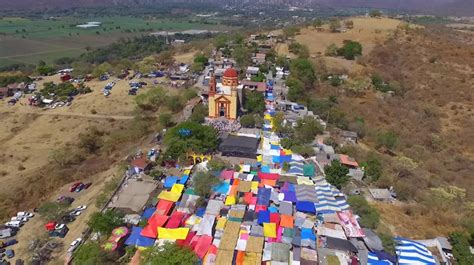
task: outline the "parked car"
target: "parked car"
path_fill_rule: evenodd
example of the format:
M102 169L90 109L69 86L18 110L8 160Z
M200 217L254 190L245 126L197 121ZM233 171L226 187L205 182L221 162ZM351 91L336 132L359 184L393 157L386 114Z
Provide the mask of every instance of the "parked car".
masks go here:
M72 242L71 242L70 246L67 251L68 252L72 252L81 244L82 240L82 238L78 238L76 239Z
M61 217L61 220L66 223L69 223L75 221L75 216L71 213L66 215L65 215Z
M25 217L30 218L34 217L34 214L29 212L18 212L17 215L19 217Z
M82 182L76 182L70 186L69 190L70 192L74 192L77 188L78 186L82 184Z
M81 183L76 187L75 192L79 192L83 190L85 186L85 184L83 183Z
M11 259L12 258L16 255L15 254L14 250L10 249L7 249L5 252L7 258Z
M82 211L88 208L87 207L86 205L82 205L75 208L76 211Z
M16 244L19 242L15 239L12 239L7 241L4 243L5 248L6 247L11 246Z
M29 219L25 217L20 217L16 216L14 217L13 218L12 216L11 221L19 221L21 223L26 223Z
M82 211L79 211L76 210L72 211L69 215L73 217L76 217L82 214Z
M84 189L88 189L92 184L92 182L89 182L85 184Z
M6 226L16 228L20 228L23 224L22 222L18 221L12 221L5 223Z

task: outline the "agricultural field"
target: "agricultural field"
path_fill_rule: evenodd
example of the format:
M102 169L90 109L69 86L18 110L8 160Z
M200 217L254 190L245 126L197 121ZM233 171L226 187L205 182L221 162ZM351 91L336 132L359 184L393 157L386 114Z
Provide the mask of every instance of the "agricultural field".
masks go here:
M77 18L69 17L50 19L0 18L0 67L15 63L35 64L40 60L50 63L59 58L77 56L85 52L87 48L97 48L111 43L121 38L148 34L155 31L180 31L193 29L220 30L227 30L227 27L217 24L206 24L196 21L191 21L185 18L175 19L167 19L124 17L103 17ZM85 29L76 27L76 25L83 24L88 22L101 22L102 24L98 27Z

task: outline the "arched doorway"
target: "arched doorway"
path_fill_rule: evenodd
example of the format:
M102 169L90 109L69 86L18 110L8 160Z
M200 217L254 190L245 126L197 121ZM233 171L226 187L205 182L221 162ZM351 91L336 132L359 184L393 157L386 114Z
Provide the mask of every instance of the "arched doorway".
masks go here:
M219 117L224 117L228 116L226 114L226 110L227 108L226 103L220 103L219 106Z

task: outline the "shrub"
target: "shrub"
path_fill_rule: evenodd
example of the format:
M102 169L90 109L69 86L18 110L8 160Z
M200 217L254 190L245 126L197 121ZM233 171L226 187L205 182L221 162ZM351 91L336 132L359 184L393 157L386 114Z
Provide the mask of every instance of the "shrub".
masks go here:
M325 165L324 169L326 176L326 180L331 184L340 189L348 182L350 178L350 177L346 175L349 173L349 169L346 167L340 164L340 162L336 160L333 160L330 165Z
M172 114L168 112L166 112L161 114L160 113L159 120L160 124L165 127L169 127L173 126L174 122L173 124Z
M68 204L63 202L44 202L38 209L39 214L43 217L48 220L58 220L66 211L68 207Z
M358 42L349 40L345 40L347 41L344 41L343 47L339 48L337 52L339 56L343 56L345 59L350 60L354 60L356 56L358 56L362 55L362 45Z
M459 232L455 232L455 233L450 234L449 239L452 245L453 249L453 254L456 260L457 264L462 265L466 265L473 264L474 260L474 256L471 252L469 248L470 247L468 235L467 237L465 234Z
M195 192L196 192L196 194L204 198L209 198L209 195L210 197L212 191L211 188L219 184L220 184L221 180L217 177L207 172L198 172L193 178L192 184Z
M240 119L240 122L243 127L248 128L254 128L256 124L255 119L255 115L251 114L245 114L247 115L243 115Z
M92 153L97 153L103 145L103 142L101 138L104 134L105 133L99 130L95 127L90 127L87 133L83 133L79 134L79 147L84 149L85 150L89 153L94 154Z
M208 110L207 106L203 105L204 104L200 104L195 106L192 113L190 117L190 120L194 122L203 123L205 120L205 118L208 114Z
M156 264L179 265L192 265L197 264L199 260L195 253L189 248L181 247L174 243L167 242L164 245L148 248L141 253L141 264Z
M263 94L255 91L246 91L245 93L245 97L244 106L249 112L250 113L262 113L265 109L265 103Z
M347 201L352 208L353 211L360 216L360 222L361 226L372 229L376 229L380 222L380 216L377 210L368 204L368 203L364 197L359 195L350 195Z
M113 229L123 224L123 220L122 219L124 215L117 211L110 209L103 212L99 212L93 213L88 222L88 226L95 232L99 232L103 235L108 236L110 235Z
M198 96L198 93L196 92L197 91L191 88L187 88L189 89L185 89L183 93L183 98L187 101L188 101Z

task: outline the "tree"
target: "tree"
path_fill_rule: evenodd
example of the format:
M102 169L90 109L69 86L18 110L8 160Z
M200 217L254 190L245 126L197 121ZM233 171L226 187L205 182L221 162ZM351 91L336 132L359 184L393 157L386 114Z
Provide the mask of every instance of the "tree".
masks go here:
M331 18L329 22L329 28L332 33L333 31L333 33L338 31L341 27L341 23L339 19L335 18Z
M235 60L239 67L244 68L250 63L250 52L248 48L244 47L236 47L232 52L232 56Z
M316 135L323 133L323 129L320 123L314 118L310 116L305 116L305 117L298 119L295 128L296 136L300 142L304 144L311 143L314 139Z
M364 173L364 177L370 182L374 182L376 181L381 177L382 173L382 166L380 161L376 156L374 153L370 153L367 160L366 167Z
M207 106L203 105L204 104L200 104L195 106L192 113L190 117L190 120L195 122L202 123L205 121L205 118L208 114L208 110Z
M110 235L113 229L123 224L123 220L122 219L124 215L117 211L110 209L103 212L99 212L93 213L88 222L88 226L95 232L99 232L103 235L108 236Z
M197 55L196 56L194 59L194 63L199 63L203 65L207 64L209 59L209 58L204 55L204 54L201 53Z
M382 15L381 11L377 10L372 10L369 12L369 16L372 17L381 17Z
M240 124L245 128L254 128L255 126L255 115L253 114L247 114L240 117Z
M299 58L294 60L293 60L290 67L291 75L293 77L301 81L304 85L306 89L312 88L316 78L315 73L315 71L312 64L308 59L304 58Z
M299 101L304 101L306 97L306 93L304 87L304 83L297 79L290 76L287 80L286 84L289 88L287 96L290 101L301 102Z
M166 112L161 114L160 113L159 120L160 124L165 127L170 127L174 125L172 114L168 112Z
M230 167L230 164L229 164L225 161L219 158L214 158L208 162L207 166L210 171L221 171L225 169Z
M45 65L47 64L43 61L39 61L41 62L38 65L37 70L39 74L44 76L55 72L55 68L51 66Z
M314 27L319 29L323 25L323 21L320 19L318 18L313 21L313 25Z
M174 243L168 242L160 246L156 246L146 249L141 252L141 264L148 265L158 264L169 265L192 265L197 264L199 260L195 253L191 249L182 247Z
M88 153L92 154L98 152L103 145L103 142L101 138L104 134L105 133L99 130L95 127L90 127L87 133L83 133L79 134L79 147L85 149Z
M333 160L330 165L325 165L324 169L326 176L326 180L331 184L340 189L348 182L350 178L350 177L346 175L349 173L349 169L341 164L338 160Z
M175 112L175 113L180 111L183 109L184 105L183 99L178 95L174 95L170 97L166 102L167 107L173 112Z
M218 143L218 138L217 131L213 127L199 124L199 123L192 121L185 121L170 129L166 134L164 138L164 142L167 147L167 149L164 155L166 159L177 159L181 155L189 151L192 151L198 153L206 153L214 151L217 147Z
M367 228L374 229L378 227L380 220L380 216L376 209L368 204L367 200L363 196L359 195L350 195L347 200L352 209L356 214L360 216L360 225Z
M119 256L114 252L110 252L104 251L98 243L92 242L86 242L77 249L74 253L74 264L90 265L101 264L107 265L112 264L116 264L116 260Z
M245 95L244 106L250 114L251 113L262 113L265 109L265 103L263 94L256 91L245 91Z
M209 198L212 192L212 188L217 185L221 184L221 180L217 177L213 175L208 172L198 172L193 178L192 183L195 193L200 196L204 198Z
M160 53L157 58L157 61L163 65L164 65L168 66L173 64L175 61L174 55L173 51L164 51Z
M474 264L474 254L472 254L469 248L470 244L469 243L469 238L466 234L459 232L454 232L449 235L449 240L452 245L453 249L453 254L456 260L456 264L463 265L465 265Z
M362 55L362 45L358 42L353 41L349 40L345 40L344 43L343 47L339 48L337 53L341 56L348 60L354 60L356 56L358 56Z
M396 243L392 235L391 234L379 233L378 235L382 242L384 250L385 251L390 254L394 256L396 255Z

